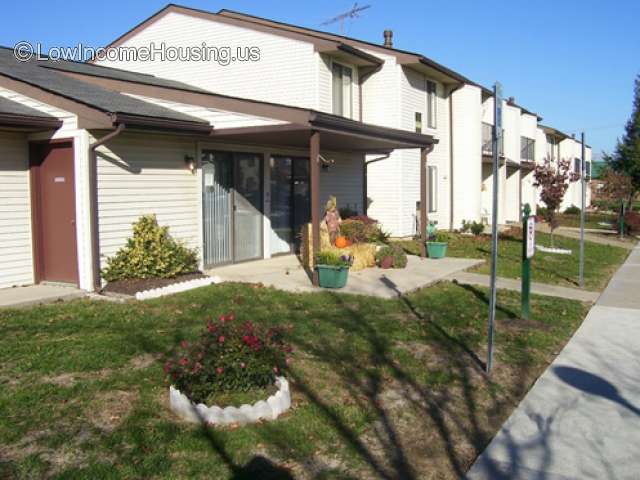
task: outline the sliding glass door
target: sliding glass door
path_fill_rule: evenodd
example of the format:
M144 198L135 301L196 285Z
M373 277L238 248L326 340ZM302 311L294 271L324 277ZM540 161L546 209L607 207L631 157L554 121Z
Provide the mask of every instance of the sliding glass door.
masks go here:
M271 232L270 242L272 255L291 252L299 249L301 227L308 222L310 217L309 163L308 158L273 155L270 160L271 208L270 212Z
M203 186L204 264L208 267L261 258L263 249L262 194L262 156L248 153L205 151L202 156Z

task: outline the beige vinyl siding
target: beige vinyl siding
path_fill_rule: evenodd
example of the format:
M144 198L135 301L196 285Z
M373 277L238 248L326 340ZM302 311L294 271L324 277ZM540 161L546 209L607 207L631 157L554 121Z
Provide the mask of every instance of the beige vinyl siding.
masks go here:
M103 265L106 257L113 255L126 241L132 231L131 225L143 214L156 214L159 223L170 227L170 232L173 236L186 242L190 247L199 248L200 201L197 175L192 174L186 167L184 159L185 155L196 158L196 145L193 140L162 135L125 133L98 149L98 203L101 261Z
M30 186L28 164L28 146L27 139L24 134L0 132L0 288L24 285L33 283L32 237L31 229Z

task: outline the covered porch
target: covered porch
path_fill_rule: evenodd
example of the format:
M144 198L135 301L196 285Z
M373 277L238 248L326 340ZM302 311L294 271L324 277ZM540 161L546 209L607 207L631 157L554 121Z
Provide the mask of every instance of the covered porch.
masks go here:
M308 203L305 218L297 218L298 222L310 223L312 235L310 249L313 257L320 251L320 227L322 219L324 201L322 194L336 195L340 204L340 195L335 190L329 175L323 176L333 168L338 168L345 157L357 158L362 168L355 177L345 179L341 184L350 183L361 190L358 194L362 199L359 213L366 213L366 172L365 155L377 154L383 157L396 149L419 149L421 153L420 171L421 185L421 206L427 206L427 156L437 141L429 135L371 125L324 113L311 111L307 121L273 125L214 130L209 137L217 143L260 148L267 146L273 151L292 150L303 152L308 173L308 198L292 197L292 207L301 202ZM268 192L264 197L264 217L267 221L275 197ZM427 212L424 208L419 211L420 225L427 225ZM317 285L317 275L315 271L310 275L313 285ZM265 228L265 235L263 240L274 233ZM422 230L423 240L426 240L426 231ZM265 248L265 258L270 257ZM216 269L216 273L225 266L221 266ZM250 269L257 264L252 261ZM424 250L421 255L426 256Z
M293 292L308 292L329 291L372 296L382 298L394 298L442 280L450 275L470 268L483 262L483 260L456 258L447 258L436 260L409 255L406 269L388 269L372 268L349 273L349 280L346 286L339 290L325 290L310 284L311 273L305 269L295 255L287 255L264 260L221 267L205 272L216 276L226 282L258 283L281 290Z

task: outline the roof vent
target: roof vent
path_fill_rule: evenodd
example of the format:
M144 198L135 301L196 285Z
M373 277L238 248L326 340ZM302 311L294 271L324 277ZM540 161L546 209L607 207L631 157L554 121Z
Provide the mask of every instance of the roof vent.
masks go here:
M508 103L512 105L515 104L515 97L512 96L508 98Z
M393 46L393 32L394 31L386 29L388 30L384 30L384 46L390 48L394 47Z

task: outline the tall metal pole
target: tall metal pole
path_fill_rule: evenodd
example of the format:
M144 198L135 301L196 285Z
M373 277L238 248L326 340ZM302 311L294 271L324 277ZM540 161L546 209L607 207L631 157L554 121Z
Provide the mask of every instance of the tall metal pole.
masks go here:
M494 336L496 304L496 287L497 265L498 241L498 188L499 184L498 180L499 170L499 150L500 139L502 135L502 85L497 81L494 86L494 123L492 135L493 173L492 209L492 244L491 267L490 294L488 337L488 349L486 367L487 373L491 373L493 364Z
M579 271L579 285L582 289L584 286L584 271L585 249L585 241L584 234L585 224L586 192L586 170L585 147L585 135L582 131L581 138L581 188L582 186L581 196L580 231L580 248Z

